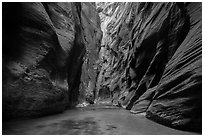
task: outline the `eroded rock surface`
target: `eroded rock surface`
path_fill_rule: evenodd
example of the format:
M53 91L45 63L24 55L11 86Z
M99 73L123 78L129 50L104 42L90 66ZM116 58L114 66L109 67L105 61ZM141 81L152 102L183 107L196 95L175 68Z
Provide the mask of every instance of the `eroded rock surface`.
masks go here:
M76 3L69 2L65 3L3 3L3 95L3 119L7 118L31 116L40 116L60 112L71 106L85 106L89 103L109 102L113 104L124 108L135 114L141 113L146 114L146 117L157 122L175 128L191 131L201 132L202 122L202 85L202 39L202 18L201 13L202 7L202 3L148 3L120 2Z
M79 81L90 75L94 75L90 78L86 78L88 84L88 80L93 81L97 73L94 70L95 61L97 57L97 48L99 47L102 33L100 29L100 19L95 7L95 3L70 3L3 3L3 117L6 118L26 116L36 116L49 114L63 111L66 107L74 105L86 98L85 92L89 85L84 85L83 90L79 88L82 83Z
M97 3L97 8L102 21L101 27L103 32L102 47L100 51L100 62L101 68L97 82L97 93L100 98L107 98L113 102L113 104L121 106L135 113L147 112L147 117L160 123L179 129L195 131L201 131L202 111L201 103L202 81L201 63L202 57L202 35L201 28L202 24L201 7L202 3L129 3L110 2L108 3ZM104 89L108 94L100 96Z

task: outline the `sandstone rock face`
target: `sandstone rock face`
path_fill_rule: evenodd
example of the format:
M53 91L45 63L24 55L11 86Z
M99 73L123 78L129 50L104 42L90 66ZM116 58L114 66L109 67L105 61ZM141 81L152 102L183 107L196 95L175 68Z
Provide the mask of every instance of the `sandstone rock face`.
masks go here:
M185 130L197 131L201 132L202 111L202 99L201 95L202 89L202 73L201 69L202 57L202 35L201 28L202 24L201 7L202 3L122 3L114 2L106 3L98 2L97 7L101 20L101 28L103 32L103 37L101 45L99 66L100 70L97 80L96 89L96 94L98 98L106 98L112 101L116 105L124 107L134 113L146 112L147 118L172 127ZM106 93L106 95L100 93Z
M3 92L2 96L3 100L3 117L6 118L26 116L36 116L49 114L63 111L67 107L77 104L81 100L85 100L85 91L89 88L88 84L90 80L90 86L94 85L94 80L96 76L96 71L94 67L96 63L98 49L102 33L100 29L100 19L96 10L94 3L3 3L3 85ZM83 89L79 89L81 79L88 79L86 84L83 85ZM89 92L93 92L92 86Z
M202 122L202 69L202 30L202 18L201 13L202 7L202 3L141 3L123 2L74 3L68 2L66 3L3 3L3 31L3 76L2 89L3 109L3 119L7 118L45 115L60 112L64 110L70 106L74 106L79 103L85 104L103 101L107 101L129 110L133 113L146 113L146 117L159 123L175 128L184 130L201 132Z
M84 96L87 102L94 103L96 82L98 70L98 55L101 43L102 35L102 33L100 25L100 18L97 11L96 12L96 7L95 3L82 3L82 27L85 37L86 53L84 58L84 62L82 68L82 72L80 88L79 92L85 94L80 94L79 98L83 100Z

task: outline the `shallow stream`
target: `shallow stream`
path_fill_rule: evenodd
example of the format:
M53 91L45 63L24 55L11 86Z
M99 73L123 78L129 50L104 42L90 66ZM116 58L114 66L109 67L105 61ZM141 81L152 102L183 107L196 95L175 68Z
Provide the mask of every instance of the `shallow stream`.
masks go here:
M124 109L106 105L92 105L82 108L77 108L66 111L60 114L30 119L13 120L8 122L3 122L3 134L30 134L34 135L53 134L60 135L58 134L75 135L85 135L90 134L98 135L96 134L105 135L112 135L112 134L116 135L121 134L123 135L137 134L137 135L142 134L148 135L153 134L166 134L164 135L175 134L179 135L182 134L196 134L194 133L181 131L170 128L159 124L149 120L145 118L144 114L135 115Z

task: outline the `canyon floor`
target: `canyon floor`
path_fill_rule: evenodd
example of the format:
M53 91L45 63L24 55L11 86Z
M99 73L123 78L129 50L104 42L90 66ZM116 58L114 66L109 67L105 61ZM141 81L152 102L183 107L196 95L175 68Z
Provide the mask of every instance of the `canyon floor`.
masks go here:
M13 120L5 122L3 122L3 133L4 135L8 134L13 135L27 134L40 135L46 134L53 135L51 134L82 135L131 135L135 134L139 135L142 134L149 135L153 134L153 135L157 134L180 135L185 135L196 134L196 133L181 131L170 128L159 124L149 120L145 118L144 114L137 114L139 115L132 114L128 111L121 108L102 104L104 105L91 105L87 107L81 108L75 108L71 109L59 114L41 117L40 118L24 119Z

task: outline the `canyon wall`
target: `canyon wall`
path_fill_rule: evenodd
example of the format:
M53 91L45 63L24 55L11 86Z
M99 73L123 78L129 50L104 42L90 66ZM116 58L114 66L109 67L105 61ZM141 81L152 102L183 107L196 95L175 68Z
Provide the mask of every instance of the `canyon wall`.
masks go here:
M96 89L96 93L99 101L105 99L110 101L115 105L125 108L136 114L146 112L146 117L159 123L175 128L184 130L197 131L201 132L202 126L202 59L202 16L201 11L202 7L202 3L136 3L126 2L122 3L118 2L98 2L97 7L101 20L101 28L103 32L103 37L101 45L99 64L100 71L97 80Z
M18 117L33 116L38 116L61 112L68 107L73 106L91 97L85 93L89 90L89 94L93 94L94 87L96 76L96 72L95 67L101 39L102 33L100 29L100 19L96 10L95 3L70 3L3 3L3 17L2 21L3 29L3 60L3 83L2 88L3 110L3 119Z
M184 130L201 132L202 124L202 42L202 16L201 12L202 8L202 3L156 3L108 2L88 3L76 3L68 2L66 3L3 3L2 29L2 58L2 104L3 120L16 117L39 116L60 112L68 108L84 102L94 103L99 103L105 101L126 109L135 114L141 113L145 113L147 118L162 124L175 128Z

